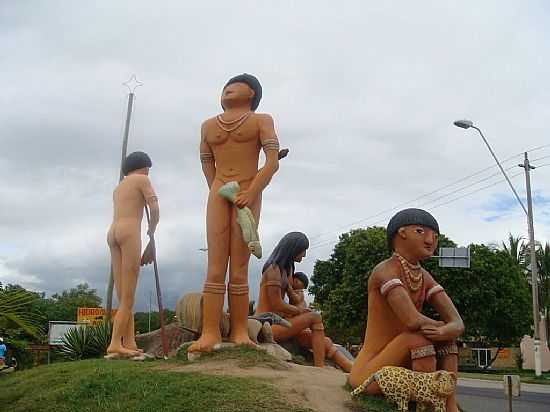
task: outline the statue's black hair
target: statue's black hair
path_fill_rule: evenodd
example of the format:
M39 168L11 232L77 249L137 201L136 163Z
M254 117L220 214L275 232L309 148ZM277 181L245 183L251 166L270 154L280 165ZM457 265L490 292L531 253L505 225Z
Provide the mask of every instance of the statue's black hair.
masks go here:
M146 167L152 167L152 162L149 156L145 152L137 151L128 155L125 160L123 166L123 173L126 177L130 172Z
M299 280L301 281L304 286L304 289L307 289L309 284L309 280L306 274L302 272L295 272L293 276Z
M260 101L262 97L262 87L259 81L256 77L252 75L247 73L243 73L232 78L225 84L224 89L229 85L233 83L245 83L254 91L254 95L251 102L251 110L255 111L259 105Z
M421 209L410 208L399 211L391 218L387 226L387 236L388 246L391 251L393 251L393 240L400 228L409 225L421 225L430 228L439 234L439 225L435 218L428 212Z
M309 241L306 235L300 232L289 232L279 242L263 266L262 273L266 271L269 266L273 265L278 266L281 271L285 271L287 276L294 274L294 258L309 248Z

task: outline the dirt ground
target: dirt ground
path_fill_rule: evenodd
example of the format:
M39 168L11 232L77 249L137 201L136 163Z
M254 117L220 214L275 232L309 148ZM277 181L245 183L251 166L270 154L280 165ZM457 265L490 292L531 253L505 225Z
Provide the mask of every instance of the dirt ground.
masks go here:
M244 368L237 366L238 361L232 360L219 361L213 360L194 363L185 365L169 364L162 365L162 369L166 369L176 372L198 372L215 375L226 375L242 377L253 377L264 380L273 384L285 395L289 401L297 405L307 407L319 412L348 412L352 410L347 405L350 401L349 393L343 388L346 382L346 374L330 366L320 368L281 362L276 368L259 366Z

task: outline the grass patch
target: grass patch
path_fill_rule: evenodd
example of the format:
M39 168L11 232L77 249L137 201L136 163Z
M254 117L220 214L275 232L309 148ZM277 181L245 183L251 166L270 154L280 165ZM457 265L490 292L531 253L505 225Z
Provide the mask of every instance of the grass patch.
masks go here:
M396 412L397 410L396 405L388 401L382 396L371 396L363 394L353 398L353 412Z
M267 352L261 349L257 349L244 345L238 345L238 346L223 348L214 352L201 354L200 358L192 362L215 361L220 361L235 360L238 367L243 368L248 368L256 366L260 366L269 367L275 369L285 369L281 361L268 354ZM183 345L178 351L176 357L179 361L187 362L191 363L187 359L187 349L190 345Z
M157 362L142 363L129 361L111 361L95 359L42 366L0 377L0 404L8 405L11 412L101 412L105 411L122 412L178 411L193 412L243 412L247 411L312 412L309 410L288 404L275 387L264 382L249 378L204 375L199 373L175 373L154 368Z
M382 395L378 396L368 395L366 393L362 393L357 396L353 397L351 401L348 406L354 412L397 412L396 404L386 400ZM352 388L347 382L344 388L348 393L352 391Z

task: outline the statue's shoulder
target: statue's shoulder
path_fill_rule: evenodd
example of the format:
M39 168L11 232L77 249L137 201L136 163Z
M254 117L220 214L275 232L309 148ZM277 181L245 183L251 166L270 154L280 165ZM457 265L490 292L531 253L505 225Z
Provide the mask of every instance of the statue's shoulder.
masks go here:
M209 127L215 125L216 125L216 117L218 116L213 116L203 121L202 126L202 128Z
M273 122L273 118L270 114L266 113L259 113L253 112L251 116L251 118L255 120L258 124L272 124Z
M383 277L389 276L394 277L395 275L400 273L399 270L400 267L398 262L395 259L389 258L382 261L375 266L371 274L378 276Z

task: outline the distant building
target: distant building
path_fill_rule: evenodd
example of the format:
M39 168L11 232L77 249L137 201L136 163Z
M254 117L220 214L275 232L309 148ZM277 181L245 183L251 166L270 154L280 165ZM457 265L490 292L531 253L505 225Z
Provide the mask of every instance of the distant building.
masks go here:
M540 326L541 350L542 371L545 372L550 371L550 351L548 347L548 321L550 320L543 317L540 322ZM523 369L535 369L534 362L534 349L533 338L529 336L525 336L522 340L520 345L523 362Z

